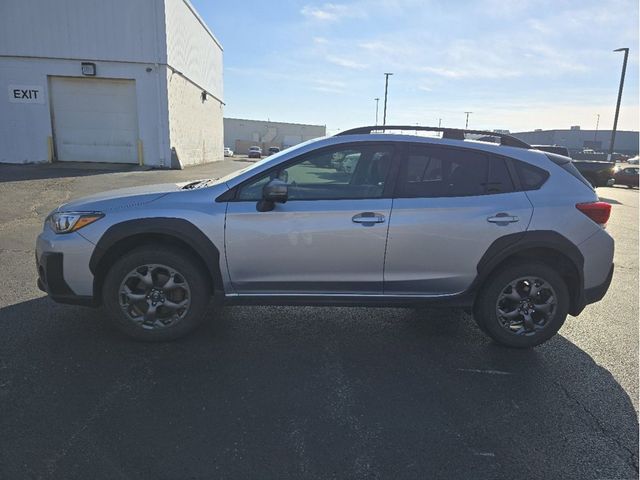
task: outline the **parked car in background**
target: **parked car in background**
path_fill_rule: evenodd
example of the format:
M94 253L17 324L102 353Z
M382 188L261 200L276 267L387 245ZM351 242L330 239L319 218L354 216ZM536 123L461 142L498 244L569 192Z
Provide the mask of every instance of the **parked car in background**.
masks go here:
M601 200L567 157L538 151L512 136L501 134L501 144L465 140L465 130L444 129L442 138L400 134L371 134L380 128L372 126L345 131L336 136L309 141L221 179L138 187L98 194L57 207L47 218L35 247L39 286L58 302L105 306L114 325L132 337L149 341L163 341L182 337L211 315L210 300L213 295L220 304L375 305L412 307L430 305L469 308L482 331L503 345L528 349L555 336L569 314L578 315L587 304L599 301L607 292L613 273L614 241L604 228L612 207ZM344 159L345 172L318 168L313 159L330 155ZM404 130L404 126L385 126L385 130Z
M234 152L232 151L230 147L224 147L224 155L225 157L229 157L233 156Z
M614 179L615 163L604 161L572 160L572 163L583 176L594 188L614 185L615 180Z
M636 157L629 158L626 162L632 165L637 165L639 164L640 156L634 156Z
M278 147L269 147L268 150L268 155L272 155L280 152L280 148Z
M248 155L249 158L261 158L262 156L262 151L261 147L257 146L253 146L249 148Z
M572 160L573 164L582 175L594 188L599 187L610 186L614 184L614 177L615 163L606 161L588 160ZM571 158L568 150L565 146L551 145L533 145L532 147L539 150ZM594 153L593 150L585 149L584 153Z
M615 172L614 177L615 181L615 185L624 185L629 188L638 187L639 185L639 177L640 167L624 167L626 168L621 168Z

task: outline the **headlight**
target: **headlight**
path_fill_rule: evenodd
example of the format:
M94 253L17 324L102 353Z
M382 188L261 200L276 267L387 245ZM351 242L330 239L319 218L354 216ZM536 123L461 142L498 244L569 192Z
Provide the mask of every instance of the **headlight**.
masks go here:
M104 216L104 214L99 212L53 212L47 219L47 221L54 232L60 234L74 232L98 220Z

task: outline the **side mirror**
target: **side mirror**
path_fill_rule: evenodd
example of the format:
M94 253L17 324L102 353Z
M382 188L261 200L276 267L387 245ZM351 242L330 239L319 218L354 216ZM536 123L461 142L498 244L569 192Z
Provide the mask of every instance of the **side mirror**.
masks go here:
M263 199L257 203L257 210L262 212L271 211L275 207L275 203L285 203L288 199L288 184L279 179L273 179L266 184L263 188Z

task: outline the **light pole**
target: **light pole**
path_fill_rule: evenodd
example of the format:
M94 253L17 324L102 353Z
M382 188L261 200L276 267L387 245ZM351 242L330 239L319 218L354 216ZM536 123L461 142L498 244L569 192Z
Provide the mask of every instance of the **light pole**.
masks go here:
M389 76L393 75L393 73L384 73L385 77L385 93L384 100L383 121L383 125L386 125L387 102L388 90L388 82Z
M441 127L442 119L443 118L439 118L438 127L439 128Z
M376 103L376 107L375 122L376 127L378 124L378 111L379 101L379 97L374 98L374 99Z
M465 129L468 129L469 115L474 112L468 111L466 113L465 111L466 117Z
M597 138L598 129L599 125L600 114L597 114L597 121L594 136L594 143L596 142ZM594 146L595 148L595 145Z
M610 145L607 160L611 162L614 148L615 139L617 128L618 119L620 107L623 88L625 76L628 57L629 52L629 48L620 48L613 51L616 52L624 51L624 57L619 88L613 128L612 132Z

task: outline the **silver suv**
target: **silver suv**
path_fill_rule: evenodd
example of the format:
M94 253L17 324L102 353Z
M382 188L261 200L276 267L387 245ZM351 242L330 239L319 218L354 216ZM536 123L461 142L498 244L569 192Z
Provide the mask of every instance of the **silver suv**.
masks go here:
M575 170L569 158L539 151L511 136L477 131L408 126L386 127L382 134L379 127L362 127L286 149L226 178L134 188L103 193L65 204L50 214L37 241L38 285L56 301L106 307L115 324L125 333L142 340L170 340L192 331L202 320L212 295L221 304L262 304L418 306L428 304L463 307L472 311L480 328L499 343L514 347L531 347L546 341L559 330L568 314L578 315L587 304L600 300L607 291L613 272L613 240L604 229L611 205L601 202L588 182ZM350 158L350 168L336 168L330 158ZM411 133L422 130L441 133L441 138ZM470 135L491 137L497 142L470 140Z

